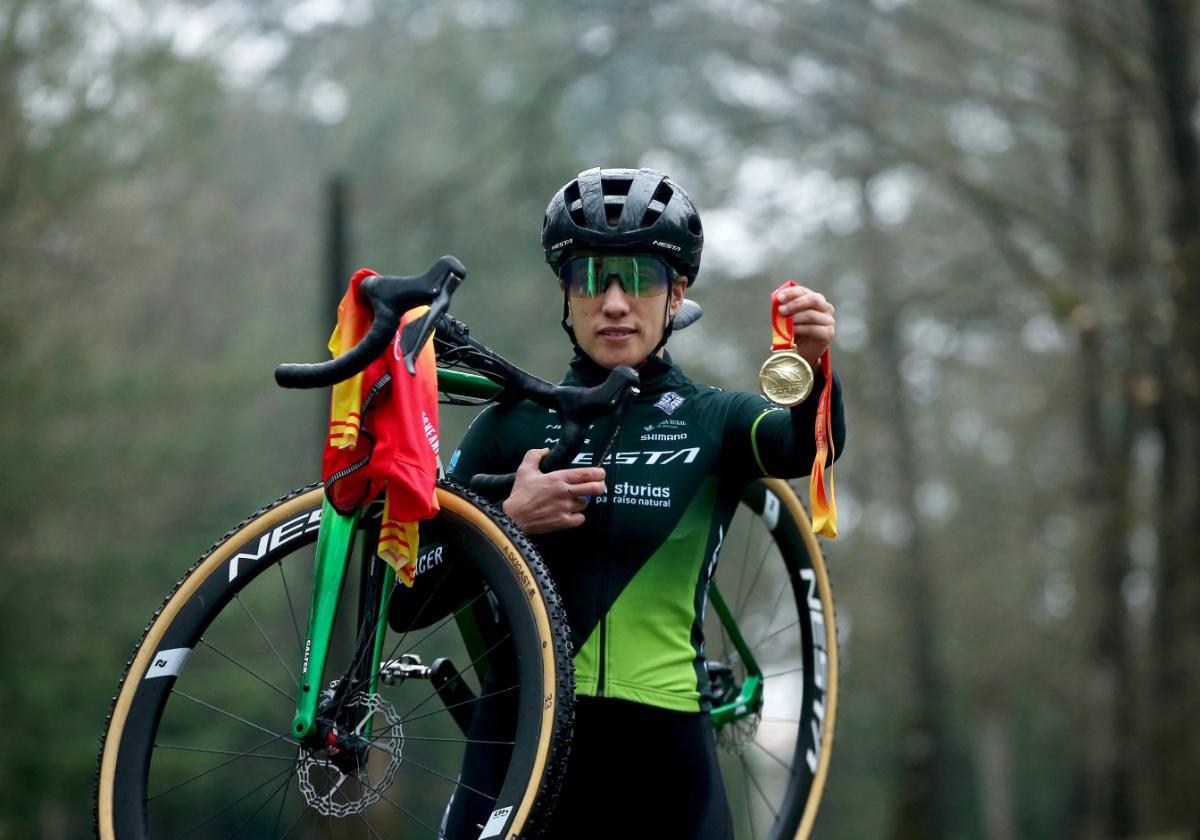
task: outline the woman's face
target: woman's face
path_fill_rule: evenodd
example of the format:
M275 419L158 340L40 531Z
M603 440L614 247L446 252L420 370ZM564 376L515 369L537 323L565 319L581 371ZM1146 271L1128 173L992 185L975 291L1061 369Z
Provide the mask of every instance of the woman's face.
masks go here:
M643 362L662 337L668 312L674 315L684 298L688 278L680 276L666 293L647 297L634 297L626 294L619 282L610 281L604 293L593 298L569 296L569 307L578 344L589 357L604 367L611 369L623 364L633 366Z

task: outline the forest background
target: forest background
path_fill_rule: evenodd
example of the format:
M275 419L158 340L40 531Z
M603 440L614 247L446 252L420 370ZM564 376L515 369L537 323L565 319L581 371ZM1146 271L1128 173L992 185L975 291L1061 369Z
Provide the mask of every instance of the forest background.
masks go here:
M537 237L547 197L588 165L660 167L688 189L704 218L708 244L695 296L708 315L671 344L696 379L747 390L767 349L768 291L791 278L823 290L838 308L834 361L845 383L850 442L836 472L842 535L827 545L838 603L843 665L837 744L818 831L825 838L1195 837L1200 829L1200 505L1200 114L1197 110L1197 20L1194 0L678 0L592 3L575 0L265 0L0 0L0 423L1 513L0 704L6 721L0 783L0 837L83 837L90 831L90 789L100 729L121 668L146 619L191 560L244 514L317 474L324 395L281 392L270 379L275 362L319 358L331 326L323 220L332 181L344 185L352 260L392 274L419 271L444 252L457 254L471 270L454 308L489 345L545 377L558 378L567 348ZM444 411L443 439L456 440L470 415Z

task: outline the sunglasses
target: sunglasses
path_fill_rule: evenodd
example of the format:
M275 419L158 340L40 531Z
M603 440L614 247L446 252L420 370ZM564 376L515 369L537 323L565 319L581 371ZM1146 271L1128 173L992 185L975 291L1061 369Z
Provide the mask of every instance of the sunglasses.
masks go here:
M559 271L559 279L570 296L580 298L596 298L604 295L610 282L615 279L626 295L637 298L650 297L666 294L674 280L678 278L678 273L659 257L643 255L611 255L576 256L563 263Z

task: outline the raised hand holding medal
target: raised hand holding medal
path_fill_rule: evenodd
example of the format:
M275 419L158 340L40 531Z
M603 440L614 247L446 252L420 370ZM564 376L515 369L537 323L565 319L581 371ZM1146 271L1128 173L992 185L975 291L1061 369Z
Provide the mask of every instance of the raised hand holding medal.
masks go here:
M816 455L810 476L810 500L814 533L831 538L838 532L832 467L826 468L826 461L833 443L830 439L832 372L829 350L835 331L834 308L823 295L789 280L779 286L771 295L772 335L772 352L760 370L759 381L761 392L771 401L786 407L798 406L809 396L813 383L813 369L820 368L824 381L816 414L814 433Z
M813 372L831 343L834 335L834 308L823 295L789 280L777 288L771 295L772 352L759 371L759 389L772 402L785 407L799 405L810 395L813 383Z
M793 321L789 314L780 311L782 306L781 294L798 285L789 280L773 292L771 298L772 351L761 367L758 378L760 391L772 402L783 407L790 407L801 404L810 394L813 382L812 364L798 354L795 349Z

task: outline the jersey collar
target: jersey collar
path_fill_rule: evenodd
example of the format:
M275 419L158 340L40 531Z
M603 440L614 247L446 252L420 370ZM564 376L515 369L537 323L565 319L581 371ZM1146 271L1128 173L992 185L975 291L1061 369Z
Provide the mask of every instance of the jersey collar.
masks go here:
M656 394L668 390L669 382L679 370L667 352L661 357L655 356L648 359L636 368L640 378L640 387L643 397L649 394ZM611 372L582 352L577 352L570 364L570 369L564 381L565 384L579 384L590 387L605 381Z

